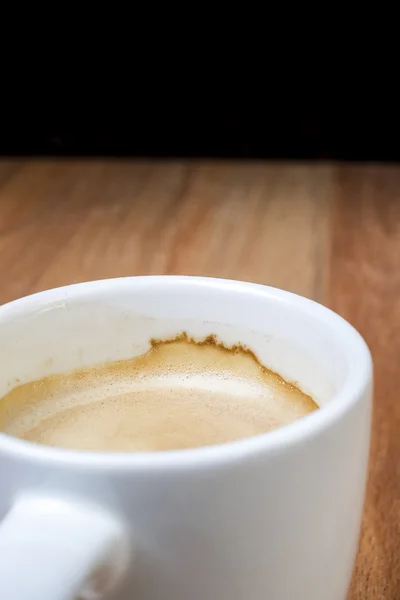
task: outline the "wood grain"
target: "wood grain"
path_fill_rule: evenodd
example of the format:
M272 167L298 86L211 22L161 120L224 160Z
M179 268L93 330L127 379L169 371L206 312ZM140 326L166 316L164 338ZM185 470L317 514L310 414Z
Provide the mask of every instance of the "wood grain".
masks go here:
M294 291L328 304L356 325L367 340L374 354L376 385L375 412L370 477L360 549L350 596L351 600L400 600L400 402L398 398L400 377L400 167L356 167L325 165L190 161L42 161L0 162L0 303L34 291L78 281L124 275L178 273L236 278L265 283Z
M308 296L323 298L325 225L330 200L325 191L331 174L326 168L292 167L289 172L284 166L191 163L111 162L41 162L23 163L7 177L0 190L0 250L2 258L0 269L0 301L5 301L33 291L83 280L138 274L192 274L242 278L271 284L293 290Z
M351 598L355 600L398 600L400 596L400 373L399 365L400 353L400 169L396 167L371 167L367 169L355 168L344 168L338 171L335 179L336 199L332 227L333 235L332 242L330 288L329 297L332 307L353 323L365 337L373 353L375 372L375 392L374 421L369 482L359 555L354 576Z

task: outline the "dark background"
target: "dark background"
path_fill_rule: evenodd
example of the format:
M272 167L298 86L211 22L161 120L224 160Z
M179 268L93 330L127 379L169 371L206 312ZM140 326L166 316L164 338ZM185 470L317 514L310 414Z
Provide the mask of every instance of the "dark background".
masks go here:
M149 4L151 20L132 19L107 7L107 27L94 26L80 27L74 11L63 10L51 27L27 20L30 42L25 31L12 39L14 44L5 48L0 99L0 155L39 156L135 156L258 158L369 161L400 161L400 96L397 90L398 68L395 28L396 19L385 13L381 26L375 9L371 31L357 11L355 25L350 21L351 11L329 4L319 6L319 24L305 14L305 5L301 5L301 18L283 4L281 19L262 17L242 7L236 15L240 27L233 28L230 21L221 28L214 23L215 13L195 10L195 17L172 29L170 20ZM74 27L62 33L68 15L73 19ZM4 20L4 37L12 23ZM118 23L116 28L110 27L113 15ZM208 27L200 27L201 13ZM17 62L19 44L23 51ZM196 38L194 23L200 28ZM84 51L78 41L85 41Z
M390 93L381 88L379 97L372 98L368 91L357 88L357 94L345 90L335 96L329 92L322 94L315 88L307 92L289 89L259 98L258 91L242 85L249 92L244 100L239 100L234 88L222 93L212 89L200 98L195 90L189 93L183 89L171 95L167 88L147 90L128 96L113 85L114 94L105 96L100 89L90 96L82 92L67 97L62 89L30 96L26 104L11 101L2 112L0 143L0 154L4 156L127 156L162 157L198 157L338 160L353 161L400 161L400 108Z

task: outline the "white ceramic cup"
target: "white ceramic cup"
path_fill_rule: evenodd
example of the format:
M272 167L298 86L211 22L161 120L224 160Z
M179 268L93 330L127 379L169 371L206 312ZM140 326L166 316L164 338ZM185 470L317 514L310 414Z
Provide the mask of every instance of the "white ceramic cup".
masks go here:
M262 362L313 395L322 409L294 423L257 437L221 445L189 450L151 453L101 453L79 452L41 446L0 434L0 600L61 600L102 598L106 592L117 600L345 600L352 570L361 520L370 440L372 365L369 350L359 334L338 315L311 301L289 293L254 284L194 277L137 277L79 284L38 294L0 306L0 397L15 385L53 373L144 353L151 337L169 337L184 331L199 339L212 332L228 345L239 341L253 349Z

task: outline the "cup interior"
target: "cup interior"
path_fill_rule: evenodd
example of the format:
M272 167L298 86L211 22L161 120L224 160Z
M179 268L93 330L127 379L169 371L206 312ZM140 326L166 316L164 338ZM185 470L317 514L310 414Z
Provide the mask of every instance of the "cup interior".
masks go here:
M49 375L87 366L139 355L149 349L151 338L168 339L185 332L199 341L212 333L227 346L240 343L250 348L264 365L277 372L288 381L295 383L321 406L330 402L345 384L367 352L360 337L355 330L338 316L322 306L298 296L263 286L230 281L184 277L140 277L86 283L43 292L0 307L0 396L17 385Z

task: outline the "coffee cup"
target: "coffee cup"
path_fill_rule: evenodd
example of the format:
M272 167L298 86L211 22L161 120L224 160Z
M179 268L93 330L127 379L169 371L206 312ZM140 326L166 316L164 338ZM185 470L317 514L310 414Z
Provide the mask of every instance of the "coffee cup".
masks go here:
M209 278L160 276L96 281L43 292L0 306L0 397L16 386L57 373L142 355L152 339L170 339L184 332L198 340L212 334L228 347L241 342L267 367L298 386L316 401L320 409L290 424L253 437L198 448L152 452L89 452L39 445L0 432L0 598L7 600L60 600L110 598L117 600L266 600L345 600L356 552L363 505L370 441L372 385L372 362L368 348L359 334L338 315L311 300L261 285Z

